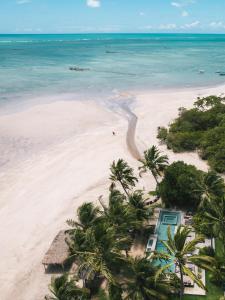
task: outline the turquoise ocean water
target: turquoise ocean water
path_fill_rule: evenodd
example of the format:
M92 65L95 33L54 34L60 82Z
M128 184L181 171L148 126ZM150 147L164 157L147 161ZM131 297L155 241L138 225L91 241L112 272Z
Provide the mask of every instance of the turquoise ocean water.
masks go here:
M75 93L81 98L90 98L104 96L109 96L118 91L136 91L180 87L196 87L220 84L225 82L225 76L220 76L217 72L225 72L225 35L170 34L67 34L62 35L0 35L0 102L4 103L17 99L17 102L25 96L45 95L63 93ZM70 66L75 66L86 69L83 71L69 71Z

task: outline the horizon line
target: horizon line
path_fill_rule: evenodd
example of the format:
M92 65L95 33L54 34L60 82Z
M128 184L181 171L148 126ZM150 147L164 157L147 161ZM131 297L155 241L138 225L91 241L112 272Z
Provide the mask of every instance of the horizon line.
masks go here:
M97 34L147 34L145 35L152 34L188 34L207 35L225 35L225 32L222 33L218 32L63 32L59 33L53 32L36 32L30 33L32 32L27 32L21 33L23 32L11 33L1 33L0 31L0 35L25 35L23 34L30 35L50 35L48 34L54 35L65 34L63 35L70 34L76 35L83 34L89 34L87 35L94 34L92 35Z

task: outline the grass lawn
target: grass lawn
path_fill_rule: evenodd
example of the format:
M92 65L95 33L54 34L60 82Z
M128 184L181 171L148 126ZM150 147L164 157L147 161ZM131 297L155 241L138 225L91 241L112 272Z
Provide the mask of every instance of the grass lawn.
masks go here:
M218 256L222 256L222 242L220 240L216 239L215 243L216 253Z

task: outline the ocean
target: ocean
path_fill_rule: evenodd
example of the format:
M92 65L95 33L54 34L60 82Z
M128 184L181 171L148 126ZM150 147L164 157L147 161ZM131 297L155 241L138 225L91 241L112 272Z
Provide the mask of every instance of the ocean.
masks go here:
M225 70L225 35L201 34L53 34L43 35L0 35L0 103L7 103L11 101L19 101L25 98L29 99L38 95L54 95L62 93L71 93L82 99L110 97L119 92L126 92L161 89L211 86L224 83L225 78L222 74ZM71 66L76 70L70 70Z

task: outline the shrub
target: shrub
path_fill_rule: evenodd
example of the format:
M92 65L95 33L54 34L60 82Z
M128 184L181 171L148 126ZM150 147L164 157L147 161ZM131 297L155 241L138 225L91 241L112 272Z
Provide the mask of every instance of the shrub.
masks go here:
M158 127L158 132L157 137L161 142L165 143L167 139L168 131L165 127Z
M202 159L206 159L211 167L218 172L222 173L225 172L225 97L210 96L203 98L198 98L194 105L194 108L188 110L183 108L179 109L179 117L170 125L168 130L163 127L158 130L158 138L162 141L166 142L168 148L176 152L199 150L200 155Z
M169 149L173 149L174 152L191 151L195 150L199 145L202 136L200 132L178 132L176 133L172 133L168 135L167 141L167 145Z

